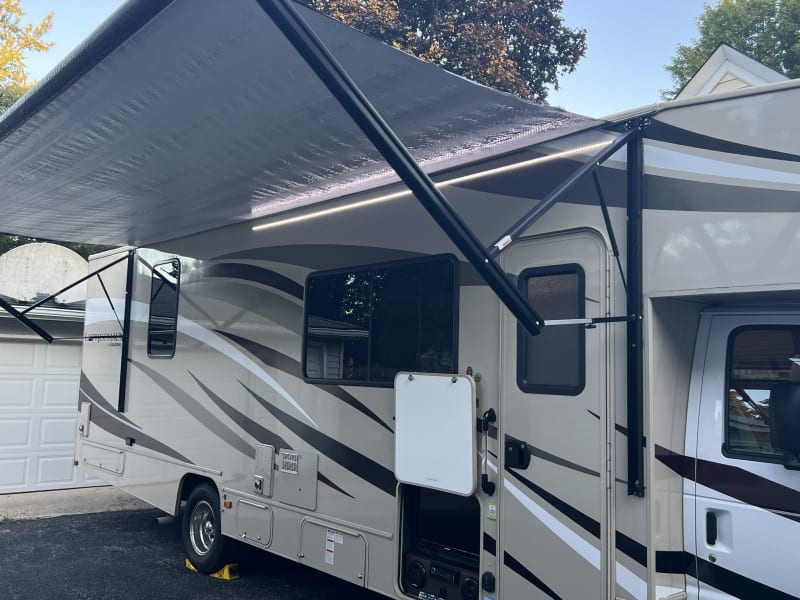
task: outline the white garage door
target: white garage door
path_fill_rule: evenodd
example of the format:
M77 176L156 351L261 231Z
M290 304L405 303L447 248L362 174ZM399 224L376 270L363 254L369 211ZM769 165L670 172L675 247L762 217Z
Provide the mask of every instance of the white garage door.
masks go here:
M72 488L101 484L96 480L92 480L73 466L73 462L80 369L80 344L64 343L47 344L43 342L30 340L12 340L0 338L0 493L5 493Z

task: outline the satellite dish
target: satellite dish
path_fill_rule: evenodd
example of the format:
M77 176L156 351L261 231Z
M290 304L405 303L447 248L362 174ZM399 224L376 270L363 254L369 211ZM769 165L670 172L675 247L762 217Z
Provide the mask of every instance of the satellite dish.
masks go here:
M77 253L65 247L50 243L30 243L14 248L0 256L0 293L20 302L31 302L56 292L88 274L88 262ZM86 300L86 284L85 282L55 297L55 302L66 304Z

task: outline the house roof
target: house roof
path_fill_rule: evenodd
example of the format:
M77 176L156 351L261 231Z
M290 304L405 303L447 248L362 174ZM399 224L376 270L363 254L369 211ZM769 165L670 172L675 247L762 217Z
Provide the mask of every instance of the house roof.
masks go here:
M117 245L147 245L258 218L397 181L397 177L263 11L251 0L197 3L192 0L131 0L0 120L0 207L5 231L50 239ZM298 5L298 10L426 170L431 173L596 126L601 123L551 107L533 104L458 77Z
M733 91L767 84L788 81L787 77L756 60L738 51L726 44L720 44L703 65L678 93L674 99L678 100Z

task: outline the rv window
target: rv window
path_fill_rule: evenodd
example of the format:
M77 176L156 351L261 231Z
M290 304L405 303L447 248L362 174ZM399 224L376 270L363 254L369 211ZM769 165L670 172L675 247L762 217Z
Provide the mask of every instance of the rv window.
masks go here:
M148 325L148 356L154 358L170 358L174 356L176 343L180 270L180 262L176 259L156 265L152 271L150 301L150 311Z
M345 271L315 273L309 276L306 288L306 303L304 373L307 379L380 386L391 385L397 371L415 371L437 373L453 373L456 369L456 262L448 256L397 263L356 268Z
M518 351L517 382L522 391L532 393L568 395L577 395L584 389L584 364L585 329L581 326L562 326L544 327L538 336L531 336L522 327L518 327ZM529 269L520 274L519 283L521 290L527 294L528 301L545 320L573 319L585 317L584 296L584 272L578 264Z
M777 383L784 381L800 381L800 328L763 326L738 328L731 333L728 346L727 391L727 415L725 449L727 454L746 459L776 461L782 460L782 453L773 449L770 443L769 399L771 388Z

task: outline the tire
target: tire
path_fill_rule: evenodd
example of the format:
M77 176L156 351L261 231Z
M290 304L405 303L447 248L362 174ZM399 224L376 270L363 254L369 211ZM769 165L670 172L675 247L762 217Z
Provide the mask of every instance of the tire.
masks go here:
M182 542L187 556L198 572L205 574L211 574L221 569L226 563L224 544L224 539L221 533L219 494L213 486L207 483L203 483L194 488L189 496L182 517Z

